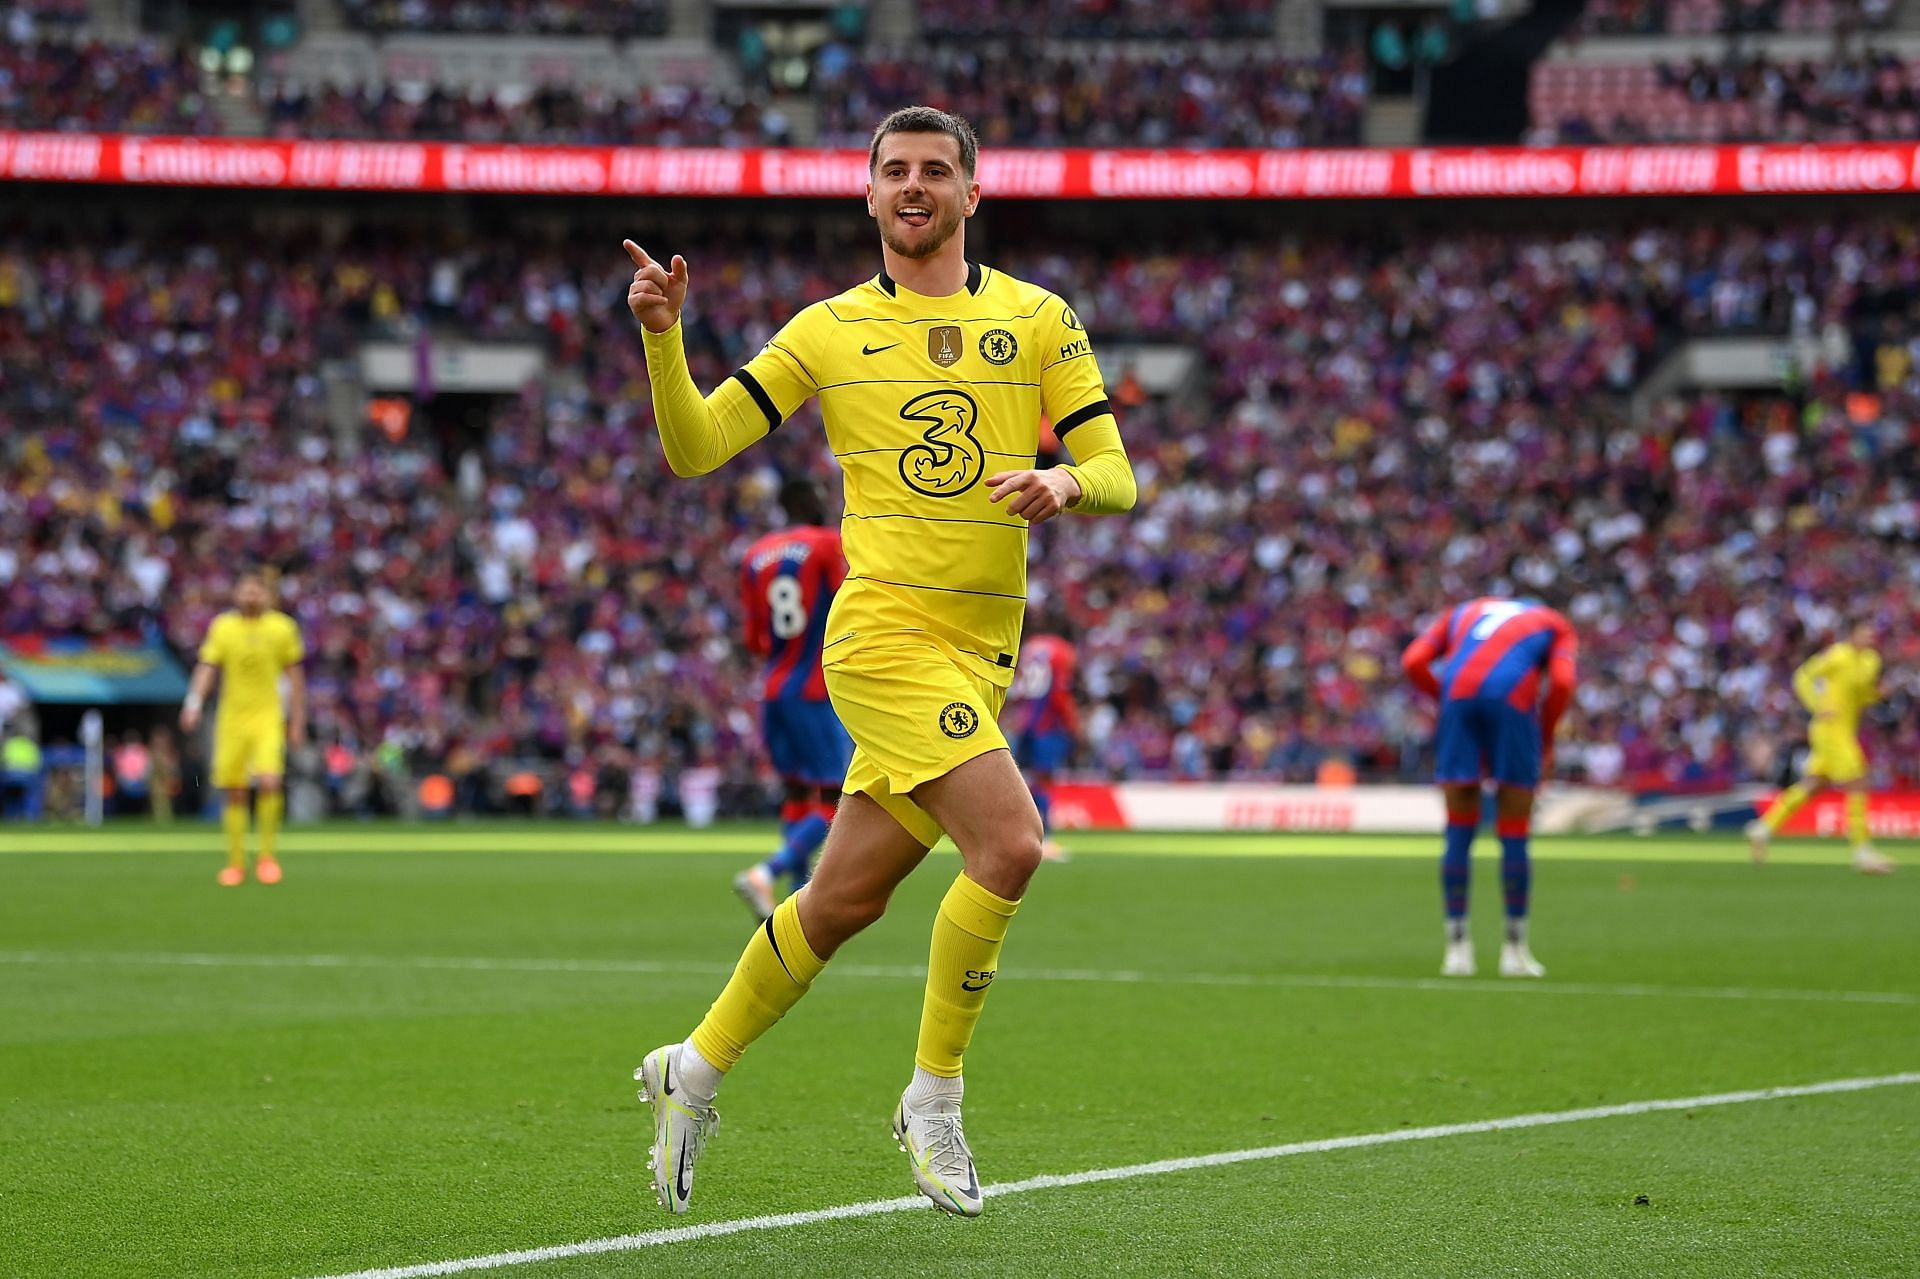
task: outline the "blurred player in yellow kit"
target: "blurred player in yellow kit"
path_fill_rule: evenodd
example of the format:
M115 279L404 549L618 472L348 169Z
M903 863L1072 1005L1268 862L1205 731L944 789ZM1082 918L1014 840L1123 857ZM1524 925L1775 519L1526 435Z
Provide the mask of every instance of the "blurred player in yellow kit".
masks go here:
M260 836L256 875L261 884L277 884L282 878L276 854L277 837L284 809L283 781L286 744L302 745L305 735L304 649L298 628L291 616L272 608L265 576L251 571L240 578L235 591L236 608L218 615L209 627L180 717L181 728L190 733L197 729L217 672L221 681L215 728L212 783L224 791L223 821L228 861L218 878L222 886L239 886L245 879L249 785L257 787ZM287 682L287 703L283 710L280 684L284 674Z
M1747 832L1754 861L1764 861L1770 841L1794 812L1822 790L1834 786L1846 793L1848 833L1855 870L1870 874L1891 874L1895 863L1870 847L1867 822L1867 762L1857 734L1861 712L1878 700L1882 660L1874 648L1875 632L1871 622L1854 625L1849 639L1832 644L1799 667L1792 676L1795 693L1813 716L1809 731L1810 752L1803 779L1782 793L1762 817L1749 824Z

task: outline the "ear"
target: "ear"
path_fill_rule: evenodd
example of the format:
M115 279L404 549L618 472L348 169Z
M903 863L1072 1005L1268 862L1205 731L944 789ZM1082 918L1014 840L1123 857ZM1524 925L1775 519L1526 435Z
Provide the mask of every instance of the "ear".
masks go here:
M874 188L870 179L865 187L866 210L870 218L877 218L877 213L874 202Z
M967 202L964 211L964 216L971 217L977 209L981 196L981 186L977 180L969 184Z

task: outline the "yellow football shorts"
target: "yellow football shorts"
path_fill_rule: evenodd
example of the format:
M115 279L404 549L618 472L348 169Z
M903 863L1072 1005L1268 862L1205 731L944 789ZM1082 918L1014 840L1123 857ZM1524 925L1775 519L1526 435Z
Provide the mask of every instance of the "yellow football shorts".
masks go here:
M909 797L915 787L940 777L973 758L1008 745L997 723L1007 690L969 671L953 653L938 644L902 638L839 655L823 670L832 704L855 745L843 789L866 794L878 803L921 843L931 848L944 833L938 823Z
M1867 763L1857 735L1846 726L1815 722L1809 730L1810 755L1806 770L1809 775L1842 784L1859 780L1867 774Z
M267 717L251 717L233 722L220 721L216 723L211 780L215 787L223 789L247 788L257 776L281 777L285 770L286 731L283 717Z

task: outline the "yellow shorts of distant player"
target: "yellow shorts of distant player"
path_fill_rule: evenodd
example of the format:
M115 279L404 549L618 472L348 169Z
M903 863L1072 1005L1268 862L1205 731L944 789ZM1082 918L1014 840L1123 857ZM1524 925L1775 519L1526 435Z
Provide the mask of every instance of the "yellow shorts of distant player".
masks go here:
M286 731L283 717L276 715L267 717L254 716L234 721L221 720L216 723L211 779L213 786L223 789L247 788L257 777L280 777L284 774Z
M1809 734L1810 756L1806 770L1809 775L1822 778L1830 782L1842 784L1859 780L1867 774L1867 763L1856 734L1842 725L1829 725L1816 722L1811 726Z
M952 651L935 642L891 637L886 641L834 656L823 669L832 705L855 745L844 790L869 795L924 845L931 847L943 833L938 823L909 797L915 787L944 775L973 758L1008 745L997 723L1007 690L969 671Z

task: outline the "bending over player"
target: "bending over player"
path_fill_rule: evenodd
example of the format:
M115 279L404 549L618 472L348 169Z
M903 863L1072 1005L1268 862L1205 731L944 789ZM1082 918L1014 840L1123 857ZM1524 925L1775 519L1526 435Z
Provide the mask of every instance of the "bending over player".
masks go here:
M238 886L245 881L249 785L256 787L260 836L255 875L261 884L278 884L283 876L277 858L277 837L284 809L282 782L287 742L299 747L305 740L306 688L300 664L305 654L297 625L288 614L269 608L270 594L263 574L247 571L235 586L235 609L218 615L209 626L179 719L180 727L190 734L197 729L216 675L220 680L211 781L225 793L222 815L228 859L217 880L222 886ZM288 704L283 711L279 684L284 673L288 686Z
M1534 793L1550 762L1552 734L1570 699L1576 677L1577 642L1571 624L1560 613L1536 601L1488 597L1458 606L1435 621L1403 652L1402 667L1415 686L1441 700L1437 740L1437 779L1444 792L1447 816L1441 874L1446 930L1443 976L1471 976L1477 970L1467 918L1472 844L1480 819L1485 780L1496 782L1496 827L1501 843L1506 926L1499 971L1503 977L1542 977L1545 969L1531 955L1528 934L1531 876L1529 840Z
M1870 846L1867 817L1868 768L1858 733L1860 715L1878 699L1882 661L1875 648L1875 628L1867 621L1855 624L1848 640L1834 643L1801 665L1792 677L1795 694L1811 714L1808 760L1803 778L1780 795L1762 816L1746 828L1754 861L1764 862L1771 839L1799 807L1830 786L1846 793L1847 829L1854 870L1869 874L1891 874L1895 863Z
M735 889L760 921L772 917L779 880L787 879L789 894L805 886L811 874L812 856L826 838L852 751L852 743L829 701L820 659L829 609L847 573L838 530L826 527L825 505L817 488L807 480L791 479L782 484L779 499L787 518L786 527L763 536L750 547L741 566L743 612L748 650L768 659L763 682L762 726L765 745L786 790L781 814L783 843L772 855L734 877Z
M977 1215L983 1198L961 1122L962 1060L997 972L1002 943L1041 855L1041 822L996 721L1014 669L1025 605L1028 526L1072 509L1094 514L1130 509L1136 486L1085 330L1067 304L1047 291L966 260L963 225L979 202L976 135L962 118L918 106L891 114L873 135L866 209L880 229L883 270L874 278L799 313L749 362L704 398L688 372L680 324L689 268L680 256L663 265L630 240L624 245L636 268L627 300L642 328L662 449L676 475L705 475L783 423L806 399L819 394L828 441L845 472L847 578L829 614L822 659L830 699L855 743L841 802L813 880L753 933L732 977L688 1040L651 1051L637 1074L655 1111L655 1191L672 1213L687 1210L695 1162L715 1123L712 1101L725 1071L803 995L841 945L873 922L944 830L964 861L935 918L913 1077L893 1113L893 1127L920 1191L946 1211ZM1078 462L1036 470L1043 413Z

